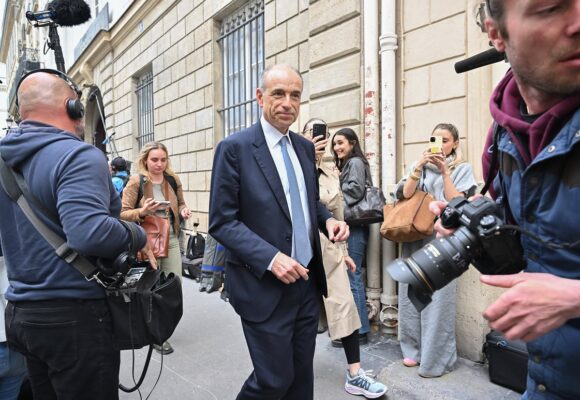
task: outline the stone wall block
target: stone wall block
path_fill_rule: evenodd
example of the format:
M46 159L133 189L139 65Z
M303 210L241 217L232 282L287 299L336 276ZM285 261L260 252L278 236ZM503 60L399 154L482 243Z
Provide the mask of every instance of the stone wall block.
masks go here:
M340 25L327 30L315 36L310 38L310 68L323 63L355 52L361 51L361 42L360 38L361 32L361 18L357 17ZM336 39L341 37L341 41Z
M444 122L453 123L458 129L462 137L465 133L466 121L466 102L465 98L456 99L423 105L415 107L405 108L403 115L405 127L404 143L413 143L427 141L433 128L437 123Z
M440 20L448 17L448 16L464 12L466 11L466 1L434 0L430 0L431 4L430 9L430 18L432 22ZM474 20L469 22L475 22Z
M460 14L406 34L404 47L405 51L404 58L404 68L408 69L433 63L453 57L465 54L466 50L465 45L465 14Z
M264 27L265 31L268 31L276 26L276 3L272 2L267 4L266 4L264 8Z
M311 117L318 117L323 119L330 123L332 119L333 125L339 125L356 124L360 123L361 115L361 93L359 89L351 90L350 91L334 95L311 101L309 113Z
M430 85L431 100L436 101L458 97L462 97L466 95L466 74L457 74L454 69L454 64L463 58L459 58L431 65L430 70L431 74Z
M203 12L203 7L197 7L188 15L187 16L185 20L185 28L187 33L189 33L193 31L197 28L204 22L203 17L204 19Z
M403 101L405 107L427 103L429 100L429 96L430 80L429 67L420 67L422 68L413 69L405 72L404 86L403 91Z
M286 24L281 24L275 28L265 33L265 56L269 57L285 50L287 46L287 39Z
M360 15L362 2L359 0L320 0L310 6L309 11L309 17L310 21L309 26L311 36L319 32L324 31L356 16ZM342 38L345 36L343 35L335 36L335 39Z
M299 8L298 4L298 0L286 0L282 1L276 1L276 20L278 24L288 20L294 16L298 14ZM298 26L294 28L299 28Z
M298 14L288 21L288 47L294 46L309 39L309 28L308 30L309 23L309 15L308 11Z
M349 56L341 58L331 63L325 64L315 68L310 68L310 98L313 99L325 95L359 87L361 83L361 60L359 54L354 54Z
M407 0L408 1L402 2L403 6L403 21L402 23L404 31L406 32L429 24L430 20L430 11L429 13L430 5L430 0L415 0L411 1Z

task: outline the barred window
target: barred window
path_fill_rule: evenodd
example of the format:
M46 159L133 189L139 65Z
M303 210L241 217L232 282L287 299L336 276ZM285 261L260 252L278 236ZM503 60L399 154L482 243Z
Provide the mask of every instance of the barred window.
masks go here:
M137 97L138 134L137 137L139 150L147 143L154 140L154 125L153 114L154 110L153 99L153 76L152 72L148 72L137 78L137 83L135 92Z
M225 131L225 136L250 126L259 120L261 110L255 98L255 90L259 85L259 81L264 68L264 0L252 0L225 18L221 24L219 42L222 54L223 98L224 107L220 111Z

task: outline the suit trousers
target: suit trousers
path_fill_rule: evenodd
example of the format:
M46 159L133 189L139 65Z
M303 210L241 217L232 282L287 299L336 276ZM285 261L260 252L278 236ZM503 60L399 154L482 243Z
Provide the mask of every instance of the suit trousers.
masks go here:
M35 400L114 400L118 398L120 351L114 349L113 343L112 323L106 300L87 300L62 299L24 302L9 302L6 311L6 327L9 346L26 357L29 378Z
M301 279L294 283L285 286L282 298L270 317L262 322L252 322L242 319L243 330L254 368L254 372L247 378L236 400L313 400L313 361L320 307L319 302L319 294L313 273L308 281Z

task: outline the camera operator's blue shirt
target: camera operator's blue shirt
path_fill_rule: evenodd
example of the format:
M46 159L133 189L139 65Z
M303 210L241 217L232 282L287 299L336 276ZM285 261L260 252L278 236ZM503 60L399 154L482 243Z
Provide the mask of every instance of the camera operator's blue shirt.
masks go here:
M41 211L36 213L48 226L62 237L66 237L70 248L91 259L95 257L114 258L128 248L130 236L127 230L118 220L121 207L120 199L112 184L105 157L101 151L70 133L51 126L32 121L23 121L18 128L12 129L0 143L0 152L7 165L22 173L32 193L44 209L58 218L62 226L55 226ZM28 301L61 298L91 299L104 297L103 288L93 281L89 281L71 265L56 255L54 250L37 231L14 202L0 188L0 237L10 284L5 298L12 301ZM140 228L140 245L144 246L146 237Z
M510 98L500 83L500 92L495 98L498 104L492 104L492 114L501 127L498 147L501 176L495 179L495 191L498 195L498 201L504 204L515 222L521 227L537 235L543 240L558 244L576 242L580 237L580 219L576 213L580 202L580 102L580 95L576 95L577 105L561 123L546 124L548 130L555 125L562 127L555 132L546 132L552 139L532 158L525 147L518 143L508 129L521 134L525 130L514 130L514 125L522 122L509 123L519 117L518 103L512 104L513 114L508 113L506 102L519 100ZM580 319L572 319L559 328L533 341L528 343L529 359L529 370L527 390L523 400L580 399L580 386L577 381L580 376ZM551 249L522 233L521 239L527 266L525 271L548 273L564 278L580 280L580 248ZM553 109L546 112L547 119L558 113ZM572 96L566 100L575 101Z

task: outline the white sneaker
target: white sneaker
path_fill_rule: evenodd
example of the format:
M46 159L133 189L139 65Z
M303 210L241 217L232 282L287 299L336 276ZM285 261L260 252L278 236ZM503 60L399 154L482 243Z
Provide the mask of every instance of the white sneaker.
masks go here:
M347 369L346 378L345 389L349 394L356 395L362 395L368 398L373 399L381 397L387 392L387 387L382 383L375 380L366 374L366 372L360 367L357 374L353 378Z

